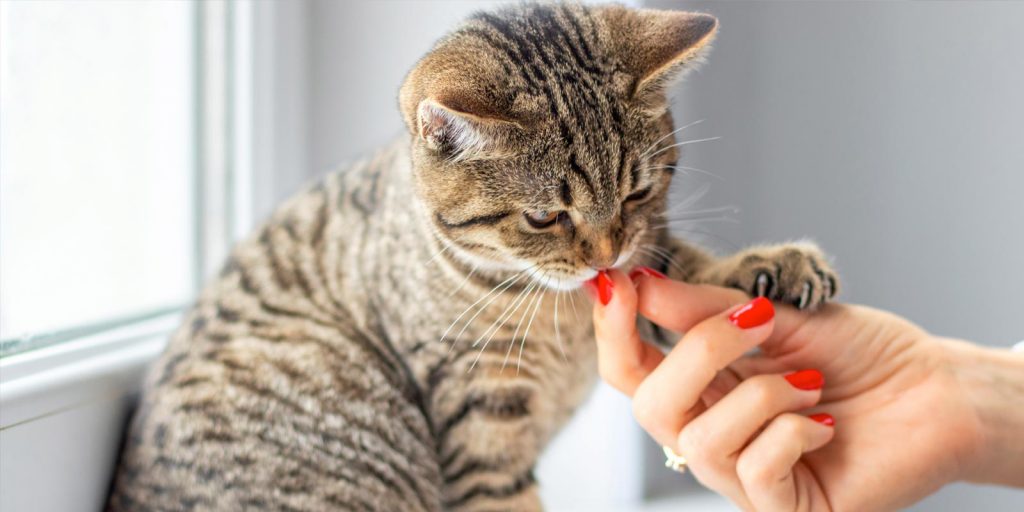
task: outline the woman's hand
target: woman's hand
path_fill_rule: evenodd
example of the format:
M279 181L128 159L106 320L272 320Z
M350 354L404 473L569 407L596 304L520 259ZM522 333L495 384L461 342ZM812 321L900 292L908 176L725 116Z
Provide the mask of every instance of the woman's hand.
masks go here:
M1006 419L996 432L986 426L986 415L1007 415L1008 404L992 397L992 381L1002 376L1021 387L1015 403L1024 401L1023 362L1020 357L995 355L963 343L934 339L916 326L894 315L864 307L830 304L811 314L750 299L735 290L670 281L651 273L635 272L636 285L619 271L599 276L594 285L601 292L594 311L601 377L633 398L635 418L657 441L684 456L697 479L747 510L883 510L908 505L956 479L1024 485L1022 462L1006 463L1005 458L1024 460L1024 446L1014 440L1014 429L1024 427L1024 418ZM635 326L638 313L665 329L686 333L668 355L641 340Z

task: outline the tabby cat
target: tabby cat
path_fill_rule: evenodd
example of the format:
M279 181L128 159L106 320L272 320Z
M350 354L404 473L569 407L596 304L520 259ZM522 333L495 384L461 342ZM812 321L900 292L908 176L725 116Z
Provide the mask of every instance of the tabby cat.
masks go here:
M400 90L400 107L410 134L343 172L335 173L283 204L255 234L237 245L219 276L208 285L152 371L127 438L109 504L109 510L540 510L533 469L539 453L593 386L596 369L588 296L578 290L602 268L649 265L681 280L722 284L812 309L836 293L836 279L818 250L809 244L753 248L721 261L670 236L664 225L666 196L679 151L665 93L672 79L701 59L718 25L710 15L604 6L526 4L474 15L438 43L411 71Z

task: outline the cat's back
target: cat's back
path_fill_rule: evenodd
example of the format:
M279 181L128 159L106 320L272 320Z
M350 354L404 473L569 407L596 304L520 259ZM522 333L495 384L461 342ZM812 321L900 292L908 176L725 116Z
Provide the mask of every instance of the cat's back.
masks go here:
M372 300L360 275L376 225L387 218L391 197L404 194L407 157L398 143L342 172L332 174L282 205L262 228L235 248L223 271L209 284L153 368L125 444L110 503L111 510L247 509L256 508L316 510L345 508L412 510L437 508L438 475L431 428L419 393L397 351L374 320Z

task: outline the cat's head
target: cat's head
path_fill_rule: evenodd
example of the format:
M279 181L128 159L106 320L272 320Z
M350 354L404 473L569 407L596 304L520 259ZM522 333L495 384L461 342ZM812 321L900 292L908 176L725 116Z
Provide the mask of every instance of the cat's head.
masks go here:
M457 257L482 268L519 271L528 269L534 277L555 288L573 288L593 277L598 269L625 265L658 235L670 178L678 155L665 90L669 83L698 60L716 31L717 19L703 14L597 6L526 4L491 13L479 13L441 41L411 70L400 92L400 106L413 139L413 161L417 188L429 211L436 232Z

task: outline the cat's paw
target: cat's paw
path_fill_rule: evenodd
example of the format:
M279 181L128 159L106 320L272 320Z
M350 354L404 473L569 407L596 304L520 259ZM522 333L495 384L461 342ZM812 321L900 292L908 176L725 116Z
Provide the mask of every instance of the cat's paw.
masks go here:
M814 309L833 298L838 292L838 278L819 248L811 242L751 248L731 258L731 267L720 273L721 284L743 290L753 296L763 296L775 301L789 303L800 309Z

